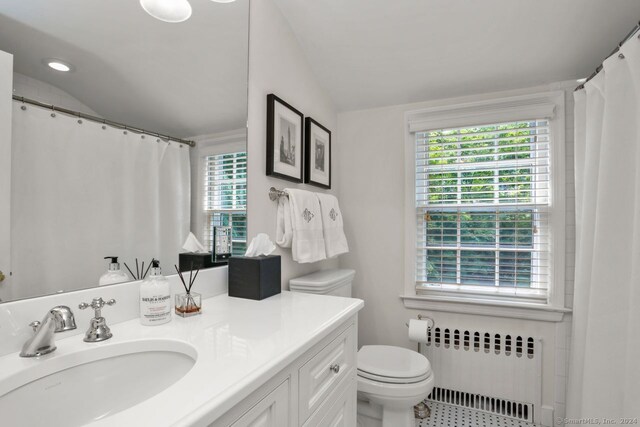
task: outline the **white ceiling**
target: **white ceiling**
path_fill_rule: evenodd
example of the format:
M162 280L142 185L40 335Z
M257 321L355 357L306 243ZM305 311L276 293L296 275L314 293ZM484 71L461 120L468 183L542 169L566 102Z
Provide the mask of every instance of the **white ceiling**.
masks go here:
M526 87L563 80L587 77L640 19L640 0L306 0L275 0L288 20L321 84L328 90L339 110L351 110Z
M221 4L206 0L191 0L193 15L188 21L177 24L163 23L146 14L136 0L0 0L0 49L14 54L15 71L54 85L64 90L107 119L179 137L185 137L242 128L246 125L248 38L248 0L239 0L233 3ZM42 63L43 57L64 59L75 66L75 71L68 73L55 72Z

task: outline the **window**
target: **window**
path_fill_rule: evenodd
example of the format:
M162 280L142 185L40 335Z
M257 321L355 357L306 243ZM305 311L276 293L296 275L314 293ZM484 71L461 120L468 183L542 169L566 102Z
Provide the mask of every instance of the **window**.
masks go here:
M557 107L563 108L563 93L550 93L407 113L409 129L408 140L414 145L411 151L412 209L415 220L410 222L415 238L408 250L415 262L407 261L414 268L410 275L415 292L408 291L407 298L425 297L440 301L491 301L535 303L563 306L564 244L564 170L564 149L558 145L563 143L563 120L557 117Z
M203 203L205 219L204 224L204 239L205 245L210 251L213 247L213 226L232 226L232 251L234 255L243 255L246 250L246 172L247 168L246 151L236 152L208 156L204 158L204 199Z
M549 278L548 210L549 204L549 126L546 118L521 121L435 130L416 133L416 202L419 228L417 254L418 258L416 276L418 285L425 287L465 286L470 290L480 290L487 287L510 288L512 294L525 289L545 296Z

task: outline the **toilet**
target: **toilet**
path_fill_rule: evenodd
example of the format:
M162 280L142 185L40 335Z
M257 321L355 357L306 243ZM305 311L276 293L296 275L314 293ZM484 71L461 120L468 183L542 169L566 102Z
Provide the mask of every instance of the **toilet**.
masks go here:
M434 377L429 360L422 354L402 347L382 345L363 346L357 353L358 425L362 427L413 427L415 423L413 407L427 397L434 387ZM349 269L334 269L320 271L289 281L290 291L347 297L351 297L352 283L356 271Z

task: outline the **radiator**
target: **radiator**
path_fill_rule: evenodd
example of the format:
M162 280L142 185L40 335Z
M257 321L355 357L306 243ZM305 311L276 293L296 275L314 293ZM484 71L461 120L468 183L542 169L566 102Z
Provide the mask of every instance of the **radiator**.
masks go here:
M435 387L427 400L457 405L533 423L539 422L541 406L542 344L541 339L514 334L504 334L437 327L429 330L427 343L423 345L421 351L429 360L435 375Z

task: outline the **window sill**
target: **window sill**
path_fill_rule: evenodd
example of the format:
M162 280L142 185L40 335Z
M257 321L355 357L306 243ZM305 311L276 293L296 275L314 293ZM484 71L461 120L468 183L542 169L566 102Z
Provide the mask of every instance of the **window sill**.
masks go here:
M566 314L571 313L572 310L567 308L553 307L547 304L526 302L503 301L478 297L450 296L421 294L423 295L401 295L405 308L416 309L489 316L552 322L561 322Z

